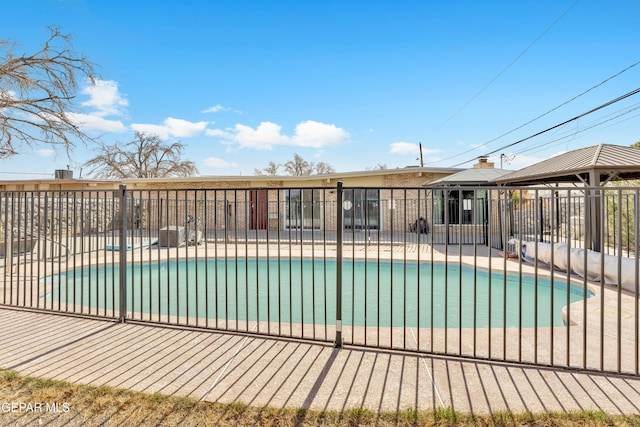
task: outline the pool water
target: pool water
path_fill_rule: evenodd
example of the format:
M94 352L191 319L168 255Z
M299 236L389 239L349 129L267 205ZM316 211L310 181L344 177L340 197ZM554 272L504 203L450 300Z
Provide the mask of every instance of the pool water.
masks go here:
M486 272L469 268L442 264L345 261L343 265L342 301L343 325L367 326L446 327L462 328L559 326L563 324L561 313L562 307L585 297L582 287L573 286L541 279L536 282L530 277ZM242 259L183 260L127 266L127 308L129 312L218 319L299 323L333 324L335 320L336 292L336 261ZM47 298L54 301L71 302L109 311L118 306L119 266L107 266L90 269L80 269L46 278L52 289Z

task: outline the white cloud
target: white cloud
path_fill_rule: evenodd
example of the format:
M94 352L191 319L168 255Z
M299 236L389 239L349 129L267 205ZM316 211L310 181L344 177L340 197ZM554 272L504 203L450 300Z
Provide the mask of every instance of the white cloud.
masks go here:
M126 131L125 125L119 120L112 120L105 118L111 116L124 116L129 102L119 93L117 82L108 80L96 80L91 84L89 84L80 91L89 97L89 99L79 104L89 110L81 113L77 112L67 112L68 117L83 130L89 130L113 132L122 132Z
M435 149L425 148L423 144L422 150L423 154L423 156L428 156L426 155L432 156L434 155L442 152L443 151L439 149Z
M419 155L419 148L418 144L405 142L395 142L390 145L390 152L392 153L405 155L408 154L414 154Z
M123 132L127 130L125 126L120 120L109 120L97 115L77 113L67 113L67 116L83 130L93 130L115 132Z
M51 149L39 149L35 151L36 154L42 157L51 157L55 155L55 150Z
M332 146L339 145L346 141L349 135L346 131L331 124L326 124L309 120L301 123L297 125L292 145L307 147L313 147L317 148L327 146Z
M550 158L566 153L566 150L562 150L554 153L552 153L545 157L529 156L524 154L508 153L502 153L502 155L496 155L489 158L489 161L494 163L496 168L500 168L502 162L502 169L518 170L549 159ZM544 156L546 154L539 154Z
M282 133L282 126L271 122L262 122L255 128L237 123L234 128L225 130L208 130L206 135L223 138L225 143L237 144L242 148L252 148L260 150L269 150L276 146L290 146L319 148L327 146L339 145L345 143L349 137L349 133L344 130L333 125L309 120L298 124L293 135L289 136Z
M262 122L255 130L249 126L238 124L235 127L236 134L232 138L234 142L238 143L241 147L245 147L270 150L275 145L288 145L289 138L281 134L281 126L270 122Z
M230 133L219 129L206 129L205 134L205 135L213 137L217 137L229 140L233 138L233 134Z
M420 148L419 144L414 143L402 142L395 142L390 145L390 153L398 154L403 155L420 155ZM430 149L423 146L422 151L423 157L429 155L433 155L441 152L441 149Z
M169 130L167 127L161 125L147 124L132 124L131 127L135 131L143 133L156 135L162 139L167 139L170 137Z
M149 124L132 124L130 127L136 131L157 135L163 139L168 139L171 137L192 137L201 134L209 123L205 121L195 122L169 117L161 125Z
M89 107L95 110L92 114L100 117L111 116L122 116L125 112L129 102L118 92L118 83L110 80L96 80L94 83L87 86L82 90L82 93L88 95L90 99L82 103L81 106Z
M208 108L207 108L204 110L202 110L202 113L217 113L223 111L229 111L230 109L229 107L225 107L219 104L216 105Z
M203 132L209 122L204 121L196 122L192 122L180 119L177 119L169 117L164 121L164 125L168 128L172 136L181 137L188 137L195 136Z
M3 89L4 88L0 88L0 100L12 101L17 99L15 91Z
M234 162L229 162L219 158L211 157L212 158L208 158L204 159L204 164L209 167L214 168L221 168L238 167L238 164Z

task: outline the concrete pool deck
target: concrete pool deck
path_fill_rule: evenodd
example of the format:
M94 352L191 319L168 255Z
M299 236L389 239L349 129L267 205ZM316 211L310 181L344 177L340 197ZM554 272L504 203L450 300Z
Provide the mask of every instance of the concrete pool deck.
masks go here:
M382 337L383 346L407 349L424 348L436 353L472 355L491 359L515 360L546 365L564 365L569 347L570 358L566 365L616 372L638 372L639 349L638 340L640 301L628 292L619 293L616 287L587 282L561 271L555 271L552 276L560 282L570 281L579 288L587 286L596 296L567 305L562 315L570 327L563 330L507 328L505 333L497 332L490 335L480 329L478 335L465 331L456 338L454 332L432 341L442 331L415 331L415 338L402 332L393 334L403 340L400 345ZM499 250L474 245L385 244L376 242L372 244L346 245L343 249L343 259L404 262L447 263L452 267L463 266L491 271L500 276L504 270L509 274L548 277L552 274L548 268L499 256ZM173 247L141 246L126 252L127 262L138 265L151 264L170 259L183 259L187 260L260 258L301 260L306 259L336 259L336 244L313 244L313 240L302 243L231 242L207 242L201 245ZM19 307L23 300L30 301L34 307L41 303L40 299L50 291L45 282L33 280L42 275L89 265L118 265L120 252L102 250L97 252L79 254L70 261L61 262L37 260L13 265L11 274L5 273L5 281L0 283L0 293L7 298L4 302ZM167 320L165 316L148 316L141 311L127 317L164 323L197 324L203 325L206 319L186 318ZM345 335L350 343L361 344L376 342L378 332L371 328L367 331L356 330L353 336L345 323ZM65 302L50 301L48 309L88 314L87 308L70 306ZM333 324L328 323L328 336L323 325L315 325L313 339L320 332L320 340L334 340ZM303 331L288 332L283 335L312 338L310 334ZM254 325L232 325L228 329L250 331ZM257 328L263 333L267 328L261 321ZM457 353L453 348L459 345L463 348ZM476 346L477 352L469 348L469 344ZM103 311L102 315L116 314Z
M160 393L226 403L241 402L249 405L334 410L364 408L374 411L394 411L411 408L421 410L449 407L460 413L487 414L499 411L532 412L599 410L612 414L640 414L640 377L523 365L348 346L338 350L324 343L128 322L121 325L112 321L6 308L0 308L0 367L26 375L63 380L81 384L105 385L152 393ZM615 364L616 345L617 310L630 314L621 318L621 350L625 356L625 371L634 371L635 336L627 333L638 326L633 312L639 302L628 295L619 295L613 288L602 287L603 300L593 299L587 307L574 306L570 314L573 332L571 344L579 347L574 354L581 360L580 323L583 309L588 311L586 330L596 338L587 340L586 354L600 356L598 344L601 330L606 338L604 361ZM428 260L486 267L490 261L494 271L502 269L515 273L533 274L533 266L497 257L497 252L481 247L451 245L446 247L422 245L355 245L344 249L345 256L359 259ZM320 256L335 257L335 247L307 245L210 244L176 248L137 248L128 253L129 261L150 262L170 258L194 258L224 254L234 256L294 255L300 257ZM477 348L481 351L490 339L495 348L516 349L510 336L487 338L480 335ZM117 259L117 252L100 252L101 260ZM540 335L540 355L549 341L545 335ZM558 333L556 349L561 349L565 336ZM588 366L596 368L601 358L589 359ZM10 277L22 278L26 271L26 263L21 273ZM557 273L561 280L567 274Z
M640 414L640 378L636 377L463 359L350 347L336 349L327 344L134 323L119 324L112 321L5 308L0 309L0 367L13 370L25 375L69 381L80 384L103 385L225 403L238 402L260 407L264 406L334 410L364 408L374 411L394 411L411 408L422 410L449 407L460 413L487 414L503 411L516 413L565 412L596 410L612 414Z

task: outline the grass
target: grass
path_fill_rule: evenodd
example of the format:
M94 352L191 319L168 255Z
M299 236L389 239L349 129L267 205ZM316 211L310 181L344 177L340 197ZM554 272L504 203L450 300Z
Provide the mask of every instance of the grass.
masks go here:
M438 425L479 426L508 426L517 425L540 426L640 426L640 416L614 416L600 412L588 411L573 413L516 414L501 412L490 415L475 415L458 413L449 408L426 412L407 410L390 413L378 413L363 409L353 409L340 412L323 412L304 409L282 409L267 407L253 407L238 403L224 404L198 401L188 398L136 392L103 386L99 387L72 384L67 382L21 376L16 371L0 370L0 404L4 408L0 412L0 425L36 425L59 426L75 425L90 426L106 425L123 426L347 426L415 426ZM57 411L32 411L6 412L6 404L34 404L35 402L58 403Z

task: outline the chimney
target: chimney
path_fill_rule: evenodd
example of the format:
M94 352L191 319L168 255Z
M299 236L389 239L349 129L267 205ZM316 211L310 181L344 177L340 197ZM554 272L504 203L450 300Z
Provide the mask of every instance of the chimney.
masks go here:
M494 163L492 162L488 162L488 157L486 156L480 156L478 159L478 163L472 166L475 168L494 168Z
M59 169L55 170L55 179L73 179L73 171L67 169L67 170L62 169Z

